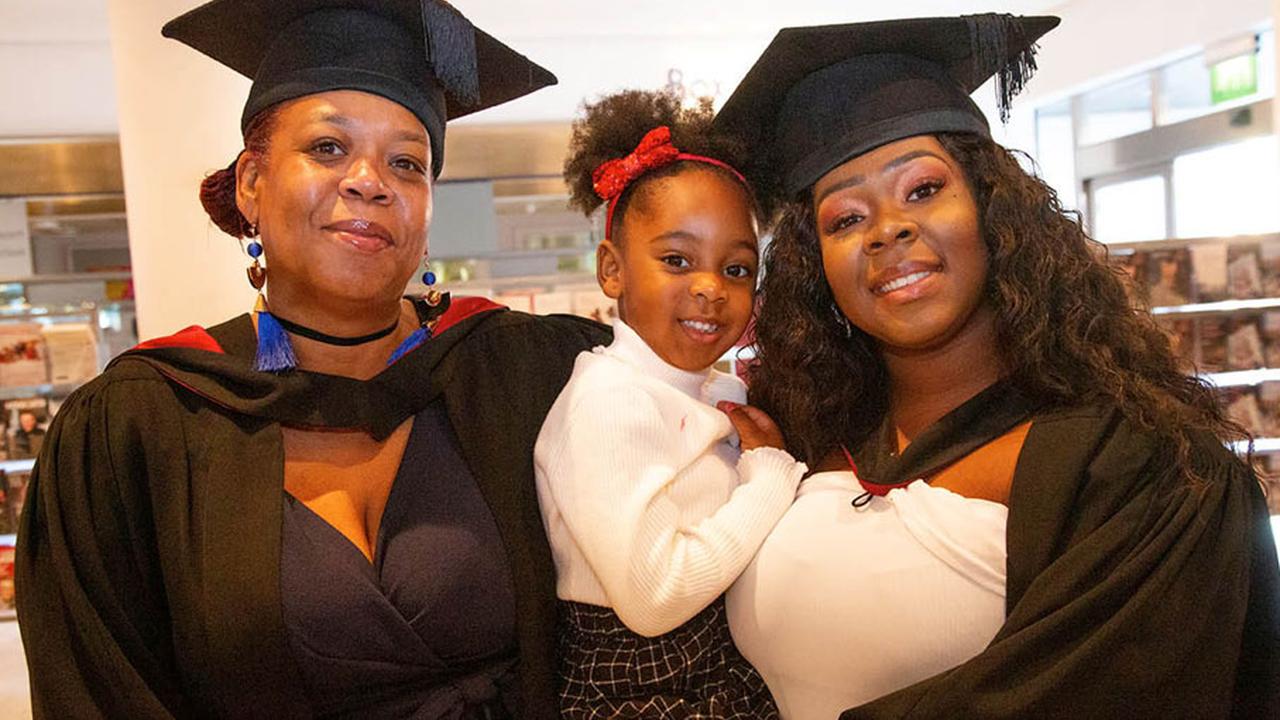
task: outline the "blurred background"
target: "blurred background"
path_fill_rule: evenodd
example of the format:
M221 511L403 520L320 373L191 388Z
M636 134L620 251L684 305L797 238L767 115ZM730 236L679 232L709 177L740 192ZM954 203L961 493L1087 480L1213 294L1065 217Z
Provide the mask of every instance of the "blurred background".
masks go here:
M560 171L572 120L584 100L622 88L669 89L691 101L707 95L720 105L780 27L987 11L1060 15L1064 23L1041 44L1039 70L1005 126L996 120L991 87L976 93L1002 143L1026 152L1028 166L1044 178L1132 278L1134 303L1150 307L1170 331L1189 372L1200 373L1218 386L1233 415L1255 433L1260 470L1280 469L1280 147L1277 142L1275 22L1280 0L1068 0L846 2L833 0L656 0L604 3L581 0L455 0L471 21L557 73L560 85L452 124L430 241L432 264L446 291L490 296L514 308L538 313L571 312L606 319L611 309L594 284L594 252L602 221L569 212ZM208 172L228 165L241 147L237 124L249 81L159 34L163 22L199 4L198 0L0 0L0 618L12 617L12 537L32 460L61 398L138 340L221 320L252 308L242 247L210 225L197 200L197 185ZM0 719L30 715L16 623L0 621Z

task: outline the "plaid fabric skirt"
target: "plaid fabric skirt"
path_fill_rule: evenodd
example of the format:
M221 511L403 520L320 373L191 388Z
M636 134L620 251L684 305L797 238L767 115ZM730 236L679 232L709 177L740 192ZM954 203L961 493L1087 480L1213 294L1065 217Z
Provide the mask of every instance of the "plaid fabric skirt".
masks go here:
M560 602L561 713L566 720L643 719L720 720L777 720L777 708L761 676L739 653L731 640L722 597L677 629L652 639L630 631L610 608L565 601Z

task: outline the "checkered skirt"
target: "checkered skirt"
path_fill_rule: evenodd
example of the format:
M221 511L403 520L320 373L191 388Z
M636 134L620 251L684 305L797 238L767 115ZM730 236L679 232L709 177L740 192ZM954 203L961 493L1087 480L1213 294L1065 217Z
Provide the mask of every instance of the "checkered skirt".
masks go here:
M774 701L760 675L739 653L731 640L722 597L677 629L652 639L632 632L610 608L565 601L560 601L561 712L564 720L646 719L713 720L777 720L778 714Z

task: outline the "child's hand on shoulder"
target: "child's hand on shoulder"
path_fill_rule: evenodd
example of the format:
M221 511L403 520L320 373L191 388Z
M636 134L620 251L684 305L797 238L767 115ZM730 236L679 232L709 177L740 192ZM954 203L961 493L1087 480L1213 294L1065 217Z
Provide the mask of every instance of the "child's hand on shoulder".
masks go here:
M717 402L717 408L726 413L739 435L741 451L745 452L761 447L784 449L784 441L781 431L767 413L753 406L740 404L729 401Z

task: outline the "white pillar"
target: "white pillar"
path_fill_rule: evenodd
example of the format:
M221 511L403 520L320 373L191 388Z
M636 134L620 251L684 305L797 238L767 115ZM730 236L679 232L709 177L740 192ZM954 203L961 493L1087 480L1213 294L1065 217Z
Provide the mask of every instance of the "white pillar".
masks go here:
M118 96L120 138L139 332L142 339L168 334L192 324L211 325L251 309L254 295L244 275L248 262L236 241L213 227L198 200L198 186L207 172L226 166L240 149L239 116L250 85L246 79L182 44L160 37L160 27L168 20L200 4L200 0L109 0L108 8Z
M1280 137L1280 98L1272 97L1272 133ZM1280 0L1272 0L1272 8L1271 17L1273 30L1280 33ZM1274 54L1273 78L1275 78L1275 87L1280 90L1280 51ZM1280 149L1275 160L1280 164ZM1280 544L1280 535L1276 540ZM1280 142L1276 146L1280 148Z

